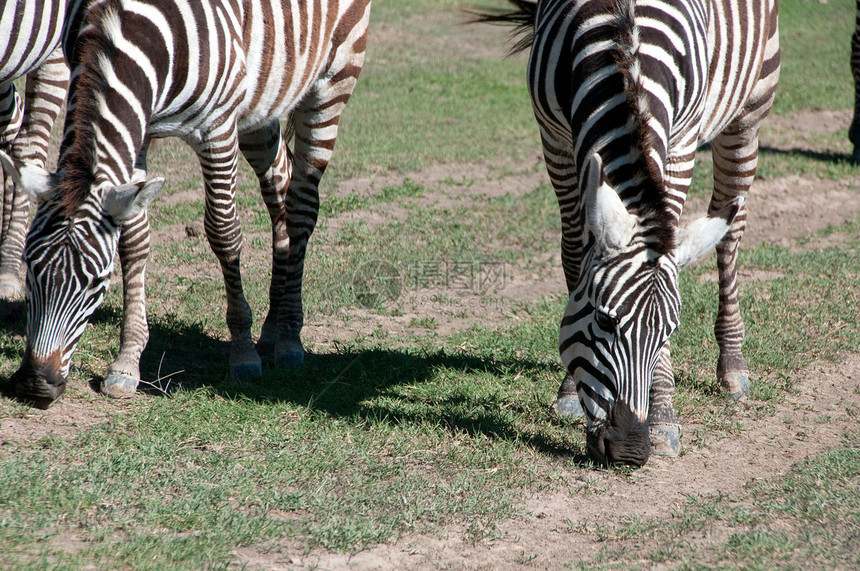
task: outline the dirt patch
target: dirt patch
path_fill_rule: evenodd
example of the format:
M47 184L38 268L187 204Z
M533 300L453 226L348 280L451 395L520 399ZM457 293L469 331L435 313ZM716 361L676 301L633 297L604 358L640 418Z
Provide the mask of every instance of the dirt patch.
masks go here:
M108 416L107 408L113 409L102 404L65 398L61 406L55 406L47 410L32 410L19 416L0 419L0 455L12 454L18 449L19 443L31 443L46 437L54 437L58 439L65 439L75 435L89 427L104 421Z
M748 223L742 243L743 248L753 248L765 243L786 247L794 247L798 238L812 234L829 226L853 219L860 213L860 177L850 177L833 180L812 176L792 176L767 180L756 181L751 189L747 202ZM709 197L695 197L687 201L685 215L689 220L706 214Z

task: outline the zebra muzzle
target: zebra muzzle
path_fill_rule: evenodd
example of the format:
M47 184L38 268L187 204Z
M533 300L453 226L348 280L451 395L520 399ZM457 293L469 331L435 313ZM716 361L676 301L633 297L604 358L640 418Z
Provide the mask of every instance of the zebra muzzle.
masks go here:
M16 398L21 401L41 409L47 409L62 395L66 387L66 380L60 372L60 361L59 351L47 359L34 359L28 352L17 371L12 375L11 380Z
M648 423L640 421L628 406L623 403L617 403L612 410L609 422L594 425L588 429L586 436L586 445L589 456L596 462L604 466L625 465L636 467L642 467L648 461L651 447Z

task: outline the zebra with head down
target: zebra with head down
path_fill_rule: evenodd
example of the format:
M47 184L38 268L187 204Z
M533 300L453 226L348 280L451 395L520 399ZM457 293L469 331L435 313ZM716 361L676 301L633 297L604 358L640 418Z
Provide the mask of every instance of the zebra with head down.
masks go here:
M528 85L541 135L546 166L558 199L562 221L562 260L570 297L560 327L560 353L567 370L555 407L562 414L581 407L587 419L587 452L601 463L643 466L652 451L671 456L679 452L680 427L671 403L674 386L668 341L680 320L679 270L716 246L719 275L719 309L715 331L720 353L716 371L721 385L736 399L748 393L748 369L741 352L744 329L738 306L737 249L746 224L745 199L756 172L759 126L770 110L780 69L776 0L512 0L514 11L482 15L478 20L517 25L524 36L515 49L532 48L528 68ZM707 217L682 227L679 223L691 180L696 148L710 142L714 159L714 189Z
M105 296L117 251L122 265L124 302L120 349L102 384L102 391L115 398L133 395L140 379L139 358L148 338L144 292L144 273L150 242L147 208L164 183L164 179L147 179L145 158L150 138L178 136L195 150L204 174L206 236L222 267L227 296L227 324L231 335L230 368L232 376L260 376L261 353L286 366L303 360L301 289L305 251L318 216L318 184L332 154L340 116L356 83L364 58L370 0L163 0L75 0L70 3L62 45L72 71L67 114L57 174L26 166L15 175L39 203L24 252L28 270L26 287L28 321L25 357L12 379L18 398L47 408L63 393L73 353L90 317ZM273 252L270 307L256 348L251 337L251 310L244 296L239 261L242 237L235 201L238 156L240 151L256 172L272 222ZM289 117L296 139L291 153L278 125L281 116ZM5 166L16 170L7 157Z

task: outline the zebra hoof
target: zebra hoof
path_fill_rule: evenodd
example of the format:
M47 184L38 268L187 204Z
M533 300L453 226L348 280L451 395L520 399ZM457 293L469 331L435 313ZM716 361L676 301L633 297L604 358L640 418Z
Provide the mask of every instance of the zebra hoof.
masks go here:
M240 380L252 378L258 378L262 376L262 367L260 362L243 363L230 366L230 376L232 380Z
M276 350L276 364L278 367L285 368L300 366L304 363L304 350L300 339L296 336L277 343Z
M256 349L259 356L267 361L271 361L275 354L276 338L265 334L261 335L256 345Z
M120 399L125 398L130 398L135 396L139 380L128 376L116 373L110 373L102 382L100 386L101 392L108 397Z
M584 412L582 408L578 397L574 395L572 396L559 397L552 407L556 414L561 417L578 418L584 417Z
M22 295L21 287L19 283L15 281L4 279L0 279L0 299L13 301L20 299Z
M291 351L289 352L283 352L278 354L276 361L276 365L281 368L288 368L300 366L304 363L304 351Z
M722 388L732 399L737 401L745 399L749 393L749 377L748 372L730 372L724 373L720 379L719 383Z
M679 425L675 424L651 424L649 428L651 444L651 454L659 456L675 458L680 454L680 436L681 430Z

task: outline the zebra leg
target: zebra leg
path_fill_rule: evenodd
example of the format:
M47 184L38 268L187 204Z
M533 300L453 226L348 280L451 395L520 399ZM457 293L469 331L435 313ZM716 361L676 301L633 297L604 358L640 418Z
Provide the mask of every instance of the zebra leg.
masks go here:
M139 363L142 352L148 342L149 334L145 302L145 269L150 247L150 227L145 209L139 216L125 223L122 227L118 249L122 269L123 287L123 317L121 328L119 353L108 369L108 374L101 384L101 392L107 396L115 398L128 398L134 396L140 379Z
M282 361L302 362L303 354L298 332L279 345L278 315L281 313L285 295L287 267L289 262L289 239L287 231L286 198L291 176L292 161L290 152L280 132L279 123L275 121L267 127L240 137L240 149L259 178L262 195L270 215L272 227L272 275L269 293L270 307L257 344L257 350L261 357L274 360L277 346Z
M720 386L735 399L745 398L749 391L749 369L741 351L744 335L744 325L740 311L737 272L737 257L739 245L746 226L746 205L742 202L730 229L716 248L719 279L719 308L714 330L719 349L717 376ZM711 213L718 211L738 197L745 197L752 183L757 165L758 147L758 127L743 126L745 121L737 119L712 142L713 162L720 167L715 169L714 180L715 186L709 209Z
M230 364L230 378L258 377L262 375L261 361L251 337L252 313L244 294L240 268L240 258L242 246L242 233L235 202L235 187L237 172L238 140L233 119L229 118L210 134L210 139L203 140L194 146L201 164L205 187L205 206L204 227L210 246L220 263L224 280L227 300L226 322L231 335Z
M118 245L118 253L122 269L123 287L123 316L120 335L120 352L109 367L107 375L101 384L101 393L113 398L128 398L134 396L140 380L139 361L149 338L149 332L146 311L145 288L145 273L151 242L150 228L147 211L145 209L136 217L123 224ZM136 162L132 180L146 180L146 156L150 143L149 139L145 139Z
M860 163L860 0L857 3L855 30L852 35L851 44L851 57L850 62L854 83L854 113L852 122L849 131L849 138L854 146L851 161L856 164Z
M280 366L293 366L303 363L304 353L300 338L303 321L302 288L304 263L307 245L316 223L319 209L319 183L331 158L336 140L340 117L355 87L365 54L366 27L360 25L343 32L353 34L339 46L329 69L321 76L290 117L290 124L295 134L291 180L285 197L286 225L288 240L288 253L283 272L284 294L277 313L278 336L275 348L275 361ZM366 20L369 14L369 5L364 14ZM336 30L333 35L337 36L341 33Z
M58 47L45 62L28 74L27 78L21 127L12 145L11 155L26 164L42 168L46 165L52 128L63 106L69 77L69 71L62 54L62 50ZM19 297L21 289L20 269L29 216L29 200L25 193L16 191L10 179L5 181L3 226L0 232L0 298Z
M666 341L662 349L653 376L650 392L649 417L648 416L652 454L669 457L676 457L680 451L680 442L681 428L672 406L672 397L675 387L674 376L672 370L670 351L670 342Z
M582 232L579 203L578 179L575 164L569 156L564 143L557 142L542 132L544 161L558 201L562 225L561 254L562 262L568 294L574 290L579 278L582 254L581 236ZM585 416L571 372L566 372L558 392L557 398L552 409L560 416L576 418Z
M0 219L0 299L14 299L19 297L21 293L19 270L22 249L17 248L19 242L23 243L23 236L17 236L19 203L20 199L16 194L16 190L12 177L4 172L3 181L2 219ZM12 145L21 127L23 118L23 104L13 84L9 82L0 94L0 148L12 156Z
M653 374L649 397L649 426L652 454L669 457L676 457L680 452L681 426L673 410L672 398L675 388L675 381L671 361L670 340L667 340L662 348ZM690 140L677 143L672 156L665 164L665 180L668 192L674 196L685 197L689 190L696 152L696 139L693 135ZM682 213L678 209L675 214L679 221ZM683 205L683 199L671 203Z

